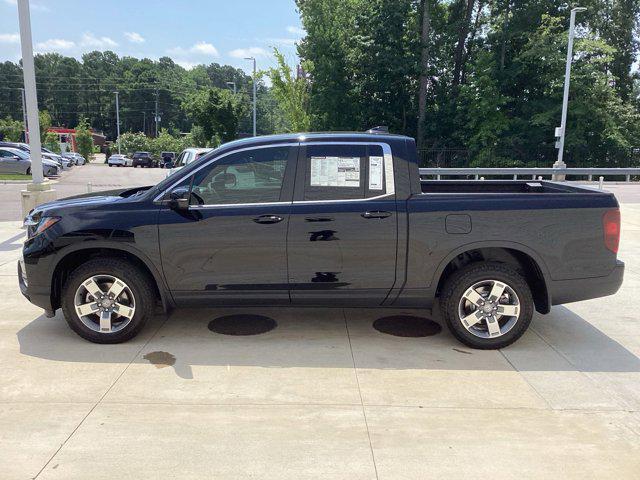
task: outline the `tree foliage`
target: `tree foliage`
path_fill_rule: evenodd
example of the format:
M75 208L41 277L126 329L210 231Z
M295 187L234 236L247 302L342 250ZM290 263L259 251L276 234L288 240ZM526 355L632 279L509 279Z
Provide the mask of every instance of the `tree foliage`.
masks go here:
M3 139L4 141L17 142L21 141L23 130L23 123L20 121L14 120L9 117L4 118L6 119L0 119L0 139Z
M213 87L203 91L191 94L184 103L184 109L188 112L195 124L201 127L208 146L216 146L221 142L226 142L237 138L239 119L245 110L245 106L239 101L238 96L233 94L230 90Z
M75 138L78 152L88 161L91 161L91 156L93 152L93 137L88 122L85 118L81 118L79 123L75 128Z
M417 136L424 148L468 149L481 164L520 164L541 158L548 165L556 155L554 129L560 122L569 12L567 4L554 0L296 0L307 35L297 49L302 60L313 63L310 98L312 129L341 129L361 131L374 125L387 124L393 132ZM640 146L640 75L631 67L638 58L638 31L640 0L585 0L587 11L578 15L566 142L568 159L594 165L613 164L633 146Z
M287 130L295 132L304 132L309 131L311 124L311 119L309 111L309 98L310 84L304 75L294 74L293 70L287 63L282 53L276 47L273 52L277 62L277 68L271 68L267 73L272 83L272 92L281 110L283 111L287 121ZM309 61L301 66L303 71L312 70L312 65Z

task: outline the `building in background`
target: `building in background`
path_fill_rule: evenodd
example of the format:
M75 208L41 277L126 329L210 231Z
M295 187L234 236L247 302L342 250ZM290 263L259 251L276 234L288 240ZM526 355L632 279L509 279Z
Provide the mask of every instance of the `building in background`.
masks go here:
M75 129L63 127L50 127L47 131L58 134L60 146L62 152L77 151L75 136ZM106 136L91 129L94 145L99 147L101 152L104 152L106 141Z

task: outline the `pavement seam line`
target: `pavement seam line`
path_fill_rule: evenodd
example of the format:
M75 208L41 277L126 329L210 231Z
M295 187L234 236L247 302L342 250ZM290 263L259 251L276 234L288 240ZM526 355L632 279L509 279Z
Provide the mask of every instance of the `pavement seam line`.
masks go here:
M501 348L498 350L501 354L508 364L512 367L514 371L519 373L520 376L524 381L543 402L547 405L548 409L554 410L553 406L550 403L535 387L526 377L521 371L517 369L513 363L510 360L504 353Z
M370 431L369 429L367 417L361 389L356 365L355 358L352 346L346 315L344 308L343 307L342 312L346 331L353 363L354 373L359 394L363 417L366 429L375 474L376 480L379 480L374 450L372 444Z
M130 361L126 366L92 407L68 436L60 445L49 459L33 478L33 480L36 480L57 455L86 420L107 395L128 369L144 349L147 346L169 319L170 315L168 315L156 330L149 338L132 357Z

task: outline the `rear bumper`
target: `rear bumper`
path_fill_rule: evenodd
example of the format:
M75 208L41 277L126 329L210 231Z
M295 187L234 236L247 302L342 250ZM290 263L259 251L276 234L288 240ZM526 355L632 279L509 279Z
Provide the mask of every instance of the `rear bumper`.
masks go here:
M617 259L616 265L610 274L605 276L600 277L552 281L550 287L551 304L555 305L579 301L611 295L616 293L619 289L623 281L625 264Z

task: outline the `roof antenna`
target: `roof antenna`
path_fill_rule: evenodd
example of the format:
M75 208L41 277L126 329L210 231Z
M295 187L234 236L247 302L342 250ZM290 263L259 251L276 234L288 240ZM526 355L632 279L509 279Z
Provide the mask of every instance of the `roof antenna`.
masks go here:
M366 131L368 132L365 133L374 134L384 134L389 133L389 129L388 126L376 126Z

